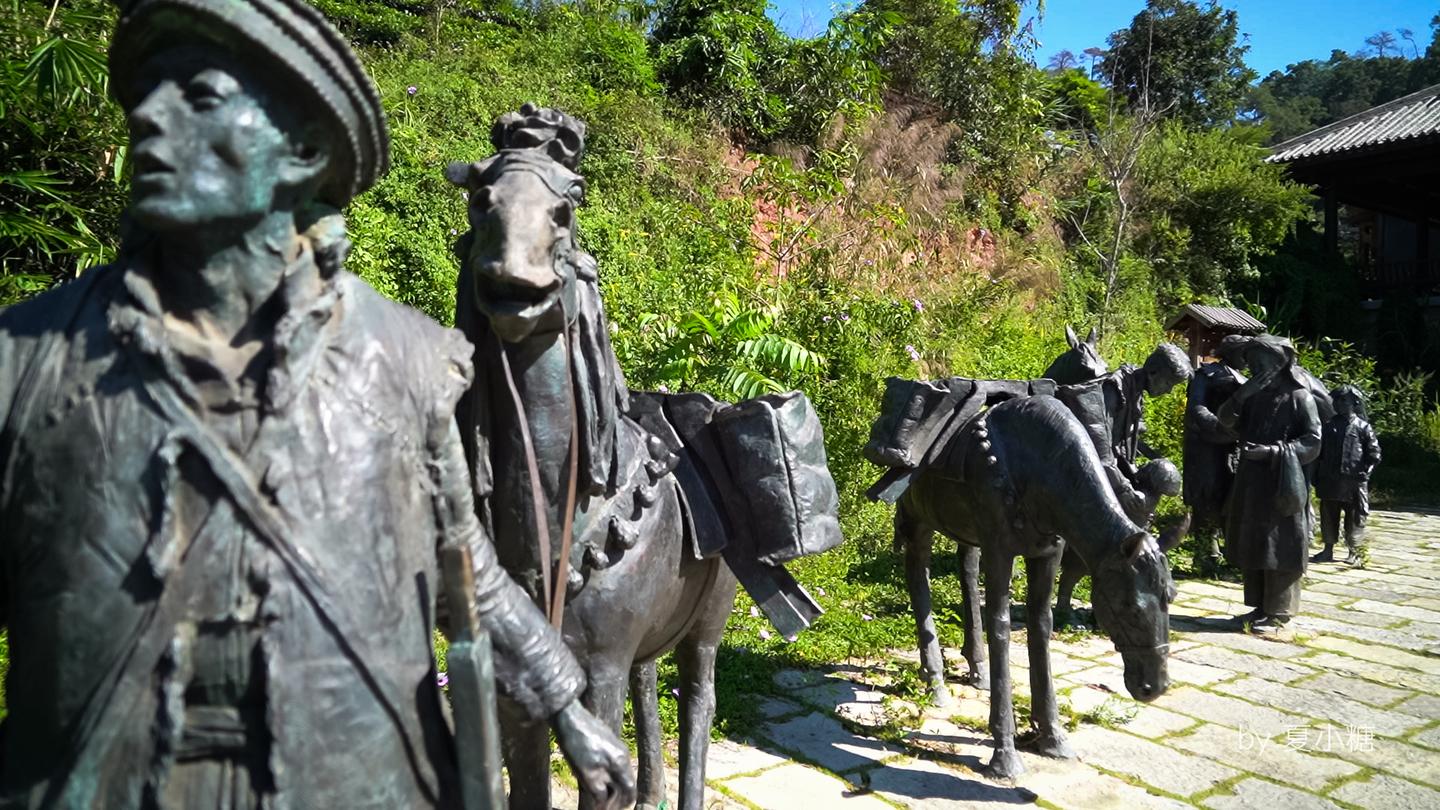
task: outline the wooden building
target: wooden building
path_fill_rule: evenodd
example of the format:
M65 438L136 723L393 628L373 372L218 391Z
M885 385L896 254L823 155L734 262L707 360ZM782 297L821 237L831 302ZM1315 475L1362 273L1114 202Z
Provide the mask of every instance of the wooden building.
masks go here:
M1356 261L1365 297L1377 300L1396 293L1428 299L1440 291L1440 172L1440 88L1438 84L1313 130L1275 146L1267 161L1286 165L1295 181L1313 185L1324 201L1325 245L1334 254L1343 246ZM1342 223L1341 205L1347 209Z
M1203 357L1209 356L1216 344L1225 337L1232 334L1255 335L1266 331L1265 325L1240 309L1194 304L1184 306L1166 325L1166 329L1184 334L1188 344L1188 352L1192 365L1198 367Z

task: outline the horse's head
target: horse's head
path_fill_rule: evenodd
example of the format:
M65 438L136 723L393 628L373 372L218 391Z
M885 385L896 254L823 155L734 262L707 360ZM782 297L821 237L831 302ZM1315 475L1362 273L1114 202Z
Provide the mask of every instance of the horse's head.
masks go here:
M1070 348L1055 359L1042 375L1062 385L1080 383L1105 375L1108 371L1108 365L1098 353L1097 344L1098 340L1097 331L1093 327L1084 341L1080 340L1071 326L1067 325L1065 329L1066 340Z
M1176 594L1164 551L1174 546L1189 528L1187 519L1182 525L1166 531L1158 542L1144 531L1134 534L1092 568L1092 602L1098 623L1111 637L1122 657L1126 689L1137 700L1148 702L1162 694L1168 686L1167 664L1169 636L1168 607Z
M464 268L473 278L474 302L502 339L512 342L525 338L543 323L561 324L562 307L556 306L567 295L574 280L575 212L586 191L584 179L572 169L583 146L584 125L558 113L526 105L519 114L511 113L497 121L493 138L500 152L478 163L451 163L446 170L447 180L467 190L470 231L456 245Z

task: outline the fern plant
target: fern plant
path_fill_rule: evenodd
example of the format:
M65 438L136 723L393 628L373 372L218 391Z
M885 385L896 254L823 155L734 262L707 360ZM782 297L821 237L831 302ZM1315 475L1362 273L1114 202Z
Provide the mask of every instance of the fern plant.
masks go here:
M826 362L823 357L795 340L773 331L782 311L776 305L745 305L732 290L726 289L717 294L706 309L686 312L665 329L666 347L662 352L659 377L667 387L676 390L703 390L723 398L744 399L788 390L799 376L820 371ZM649 315L646 320L658 322L659 316Z
M12 14L0 18L0 169L0 306L21 300L92 265L110 260L114 254L113 240L124 199L124 139L121 113L109 100L105 46L116 12L105 0L76 0L64 6L32 0L12 0Z

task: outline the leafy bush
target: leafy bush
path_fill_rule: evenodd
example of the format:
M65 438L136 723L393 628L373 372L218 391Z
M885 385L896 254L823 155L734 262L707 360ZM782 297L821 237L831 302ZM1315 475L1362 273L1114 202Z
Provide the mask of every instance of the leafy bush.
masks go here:
M116 17L112 6L102 0L77 0L62 7L30 0L16 0L11 13L0 19L0 167L0 306L18 301L113 255L124 192L124 128L121 114L107 97L106 39Z

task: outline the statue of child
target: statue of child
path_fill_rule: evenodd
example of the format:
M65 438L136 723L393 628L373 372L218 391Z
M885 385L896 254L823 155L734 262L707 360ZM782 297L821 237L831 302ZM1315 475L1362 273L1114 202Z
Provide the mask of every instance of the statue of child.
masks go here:
M1365 417L1363 395L1355 386L1345 384L1331 392L1336 414L1323 426L1322 445L1315 478L1315 489L1320 502L1320 516L1323 550L1312 557L1312 562L1331 562L1343 511L1345 540L1348 549L1347 564L1357 565L1369 508L1368 481L1381 456L1380 447L1375 431Z

